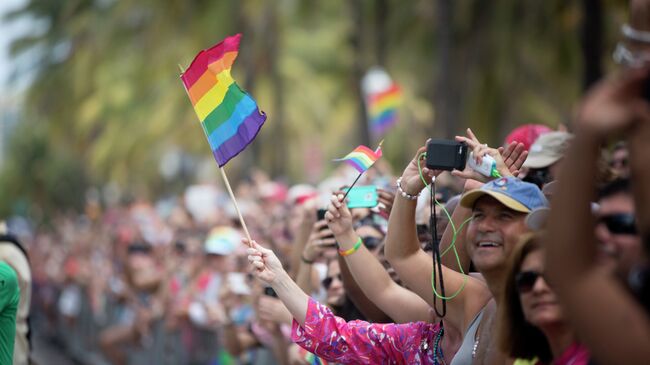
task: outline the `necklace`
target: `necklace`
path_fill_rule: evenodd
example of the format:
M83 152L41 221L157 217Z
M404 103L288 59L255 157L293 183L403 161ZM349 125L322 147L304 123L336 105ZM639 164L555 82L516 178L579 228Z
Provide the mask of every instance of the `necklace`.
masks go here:
M476 356L477 350L479 343L480 339L480 335L477 335L477 336L474 342L472 352L472 358L474 359Z
M442 349L440 346L440 342L444 332L444 327L441 326L439 331L434 341L433 355L433 363L436 364L443 363L441 364L445 364L443 356Z

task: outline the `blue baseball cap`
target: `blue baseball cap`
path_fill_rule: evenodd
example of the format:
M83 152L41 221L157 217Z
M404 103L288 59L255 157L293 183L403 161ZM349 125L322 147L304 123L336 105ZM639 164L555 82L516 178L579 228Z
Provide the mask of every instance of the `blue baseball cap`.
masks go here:
M479 198L485 195L489 195L508 208L518 212L529 213L533 210L542 207L548 207L548 202L541 190L535 184L524 182L514 177L505 177L488 182L478 189L471 190L463 195L460 202L461 206L471 209Z

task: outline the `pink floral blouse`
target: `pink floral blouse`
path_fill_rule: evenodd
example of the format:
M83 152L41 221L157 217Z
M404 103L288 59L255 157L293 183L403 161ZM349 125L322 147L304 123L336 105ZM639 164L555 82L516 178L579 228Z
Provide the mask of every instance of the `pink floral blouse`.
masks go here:
M438 359L434 362L434 341L441 341L441 336L437 336L440 330L440 325L422 322L402 324L373 324L358 320L347 322L340 318L333 315L330 309L310 298L304 327L301 327L294 319L291 339L305 349L328 361L349 364L437 364L442 363L442 352L438 350Z

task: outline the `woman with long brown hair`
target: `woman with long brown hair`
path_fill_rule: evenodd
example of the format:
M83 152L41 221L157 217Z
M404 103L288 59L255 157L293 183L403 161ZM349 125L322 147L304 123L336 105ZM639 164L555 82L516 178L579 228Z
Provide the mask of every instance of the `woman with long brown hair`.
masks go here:
M561 307L553 291L544 278L544 249L541 243L539 234L530 234L523 237L515 249L511 259L499 314L501 326L499 332L499 341L501 349L515 359L515 364L556 365L579 365L588 363L589 355L585 348L578 343L574 332L566 321Z

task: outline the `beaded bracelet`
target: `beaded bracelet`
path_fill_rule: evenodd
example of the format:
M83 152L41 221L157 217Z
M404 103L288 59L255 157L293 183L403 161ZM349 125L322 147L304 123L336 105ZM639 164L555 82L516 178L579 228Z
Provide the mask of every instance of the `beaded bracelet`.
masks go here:
M401 177L397 180L397 184L398 193L404 198L408 200L417 200L420 194L412 195L407 193L402 189L401 185L402 177Z
M358 250L361 246L363 242L361 238L359 238L353 247L347 250L343 250L339 249L338 251L341 256L347 256L352 254Z

